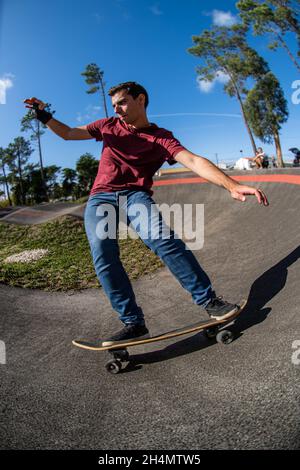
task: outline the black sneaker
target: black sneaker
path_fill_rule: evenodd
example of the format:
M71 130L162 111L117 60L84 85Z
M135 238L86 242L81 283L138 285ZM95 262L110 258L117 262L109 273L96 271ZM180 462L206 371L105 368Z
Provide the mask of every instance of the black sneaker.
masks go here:
M106 340L102 342L102 346L105 347L105 346L109 346L116 342L130 342L131 340L140 339L145 339L149 337L149 332L146 326L145 325L141 325L127 324L119 331Z
M210 302L205 308L209 316L213 319L222 320L233 315L239 310L239 306L238 305L229 303L223 300L222 297L213 297Z

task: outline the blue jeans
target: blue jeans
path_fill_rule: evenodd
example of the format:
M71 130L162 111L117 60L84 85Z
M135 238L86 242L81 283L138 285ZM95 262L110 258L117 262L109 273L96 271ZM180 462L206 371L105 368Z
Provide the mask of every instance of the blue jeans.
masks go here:
M120 320L126 324L144 324L144 318L143 311L137 304L130 280L121 262L116 232L120 215L127 225L130 223L144 243L163 261L179 282L191 295L194 303L205 307L211 299L212 293L212 287L209 279L190 250L186 249L184 242L175 236L174 232L166 225L151 196L146 191L130 190L123 190L118 192L100 193L90 196L85 211L84 219L86 232L89 242L94 265L97 276L114 309L119 315ZM140 208L139 217L131 208ZM170 234L167 238L163 236L164 232Z

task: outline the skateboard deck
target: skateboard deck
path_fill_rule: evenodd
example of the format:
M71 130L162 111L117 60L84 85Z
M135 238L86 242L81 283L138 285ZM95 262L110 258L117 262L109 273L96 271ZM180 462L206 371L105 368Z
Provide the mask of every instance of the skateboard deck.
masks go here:
M216 338L217 341L224 344L230 343L233 339L233 334L230 330L222 329L223 326L232 322L242 311L245 308L247 301L243 300L239 305L239 310L232 315L222 320L213 319L203 320L191 325L169 331L165 333L142 339L122 341L117 341L108 346L102 346L102 341L100 340L95 341L75 340L71 341L73 345L83 349L97 351L109 351L115 359L106 364L107 370L112 373L118 373L121 368L121 362L129 361L129 355L127 351L127 348L134 346L156 342L170 339L176 337L202 331L205 331L207 336L210 338Z

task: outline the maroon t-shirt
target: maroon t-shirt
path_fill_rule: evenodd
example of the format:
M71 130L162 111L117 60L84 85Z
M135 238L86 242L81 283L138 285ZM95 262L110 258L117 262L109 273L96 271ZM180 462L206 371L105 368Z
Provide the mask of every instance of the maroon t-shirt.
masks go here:
M98 141L103 141L103 147L97 175L90 193L92 195L101 192L113 192L128 189L144 190L152 194L151 187L153 183L153 176L166 160L171 165L176 163L175 157L177 153L185 149L171 132L154 124L148 127L136 129L129 127L120 118L110 117L112 118L101 119L87 125L88 132Z

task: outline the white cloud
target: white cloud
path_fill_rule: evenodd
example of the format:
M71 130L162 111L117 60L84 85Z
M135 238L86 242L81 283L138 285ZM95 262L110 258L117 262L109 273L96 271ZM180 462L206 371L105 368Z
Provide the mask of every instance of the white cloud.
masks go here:
M85 113L77 112L77 115L76 120L80 123L91 121L97 117L101 108L100 106L96 106L88 105L85 109Z
M219 70L212 81L209 81L202 79L199 76L197 79L198 86L201 92L208 93L212 91L214 87L217 83L221 83L224 84L228 82L229 78L230 77L223 72Z
M219 10L214 9L212 13L213 20L213 24L217 26L223 26L230 27L237 22L237 18L229 11L227 12Z
M224 83L224 84L228 82L230 78L227 74L222 71L218 71L216 74L216 78L215 79L217 82Z
M157 4L150 6L149 8L152 13L157 16L159 16L163 14L163 13L159 7L159 5Z
M209 81L201 79L198 76L197 80L199 88L202 92L207 93L208 93L212 90L214 85L214 81Z
M15 77L11 74L6 74L0 78L0 104L6 104L6 90L13 87L13 83L12 79Z

